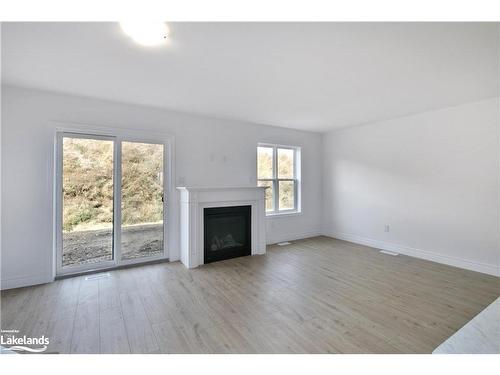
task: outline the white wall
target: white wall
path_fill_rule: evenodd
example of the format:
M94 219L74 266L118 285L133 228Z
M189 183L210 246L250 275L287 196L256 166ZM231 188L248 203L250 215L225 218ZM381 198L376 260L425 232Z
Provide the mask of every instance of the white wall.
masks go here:
M331 132L324 137L324 233L335 237L492 274L499 274L500 256L499 227L499 103L498 98ZM390 232L384 232L384 224L390 224Z
M175 136L175 160L176 186L182 176L185 182L181 185L210 185L215 186L256 184L256 148L258 141L302 146L302 215L267 219L267 237L268 243L320 234L320 222L322 186L321 181L321 136L317 134L254 124L195 116L156 109L13 87L3 87L2 95L2 138L1 142L2 164L2 266L1 270L2 288L18 286L49 281L52 277L53 253L53 176L52 172L54 128L52 121L57 121L160 132L167 132ZM169 255L172 260L178 259L178 246L175 242L169 249Z

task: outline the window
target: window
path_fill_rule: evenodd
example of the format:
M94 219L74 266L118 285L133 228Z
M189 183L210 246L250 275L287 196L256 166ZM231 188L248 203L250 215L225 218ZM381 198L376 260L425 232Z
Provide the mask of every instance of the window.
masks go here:
M300 148L296 147L288 146L265 144L259 144L257 148L257 166L258 186L266 187L265 199L266 213L270 215L300 212Z

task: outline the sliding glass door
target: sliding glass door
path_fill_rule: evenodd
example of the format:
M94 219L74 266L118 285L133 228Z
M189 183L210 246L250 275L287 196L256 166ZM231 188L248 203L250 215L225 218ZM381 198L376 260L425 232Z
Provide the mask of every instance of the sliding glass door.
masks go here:
M58 137L57 150L57 205L58 209L57 232L57 274L70 274L95 269L107 268L161 258L165 257L165 232L164 228L165 216L165 145L161 144L104 136L69 133L60 133Z
M146 258L161 255L163 251L164 238L163 218L164 214L163 205L164 192L163 187L163 162L164 154L163 145L134 142L122 142L121 155L122 162L121 177L121 259L129 259Z
M103 137L95 138L80 136L65 136L62 140L62 267L96 266L113 260L113 223L114 189L114 140Z

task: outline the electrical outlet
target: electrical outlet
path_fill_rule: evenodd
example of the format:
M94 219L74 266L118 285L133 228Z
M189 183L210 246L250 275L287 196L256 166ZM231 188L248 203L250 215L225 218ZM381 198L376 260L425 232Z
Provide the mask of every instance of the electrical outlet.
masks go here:
M384 228L384 229L386 233L389 232L390 232L390 225L388 224L386 224Z

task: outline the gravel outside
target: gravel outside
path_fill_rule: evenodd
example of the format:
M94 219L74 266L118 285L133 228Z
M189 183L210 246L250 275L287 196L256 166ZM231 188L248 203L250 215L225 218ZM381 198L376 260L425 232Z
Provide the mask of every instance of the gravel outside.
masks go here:
M112 229L101 229L99 230L94 230L67 232L63 234L63 266L96 263L112 259ZM148 224L142 225L125 226L122 231L121 246L123 259L130 259L153 256L161 254L163 250L163 224Z

